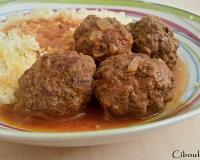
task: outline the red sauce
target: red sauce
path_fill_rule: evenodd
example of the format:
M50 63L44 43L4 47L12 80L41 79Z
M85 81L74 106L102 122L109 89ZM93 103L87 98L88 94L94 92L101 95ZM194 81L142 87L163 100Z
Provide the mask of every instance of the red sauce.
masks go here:
M60 52L64 52L70 50L74 50L75 45L73 35L75 29L80 23L80 21L74 21L76 20L70 21L69 19L65 19L62 17L56 17L48 20L44 19L34 19L23 21L18 21L14 23L10 24L4 28L5 33L11 31L9 30L17 29L20 33L28 35L34 36L44 50L49 53Z
M22 129L33 131L59 132L72 131L85 131L98 130L115 128L126 127L126 126L138 124L145 123L150 119L156 117L150 117L147 119L136 120L130 119L123 119L112 121L106 121L104 118L103 112L97 102L92 102L84 113L78 115L78 116L68 119L63 119L63 118L55 120L41 120L37 119L11 111L9 108L13 108L11 107L0 107L1 108L0 113L0 121L12 126ZM174 90L175 94L175 96L172 102L170 102L170 107L174 104L181 103L179 100L184 90L187 83L187 73L186 68L183 62L179 59L176 68L174 69L175 79L175 86L176 86ZM178 110L178 108L177 108L173 110Z

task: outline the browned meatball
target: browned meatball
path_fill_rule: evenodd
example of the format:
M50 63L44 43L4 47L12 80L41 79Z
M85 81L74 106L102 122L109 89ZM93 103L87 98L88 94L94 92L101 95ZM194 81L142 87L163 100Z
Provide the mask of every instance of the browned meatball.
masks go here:
M128 55L118 55L108 58L101 63L96 73L95 79L95 96L99 101L105 112L106 118L128 118L126 117L138 118L145 117L156 113L164 109L166 105L172 98L173 92L172 93L173 85L173 77L172 73L167 66L164 61L160 59L150 58L146 55L136 55L130 54Z
M80 25L75 31L74 35L75 41L76 50L85 54L92 56L95 60L100 61L106 58L107 57L118 54L123 54L131 52L132 45L133 41L131 34L127 31L126 27L124 26L114 18L100 18L93 15L89 15L89 16L85 18L83 22Z
M131 27L131 31L134 41L133 48L133 52L144 53L148 55L152 58L160 58L165 61L168 66L172 69L175 64L176 64L177 56L177 50L179 45L179 41L175 38L173 33L170 29L159 17L153 16L148 16L143 18L139 21L132 25L130 24L127 26Z
M96 68L95 64L93 60L90 56L79 54L74 51L69 51L65 54L47 54L38 59L33 65L30 69L26 70L19 80L19 88L15 93L17 100L15 108L19 108L32 116L37 117L44 119L48 119L53 117L66 116L70 116L80 112L85 107L86 103L90 100L93 90L93 76L95 72Z

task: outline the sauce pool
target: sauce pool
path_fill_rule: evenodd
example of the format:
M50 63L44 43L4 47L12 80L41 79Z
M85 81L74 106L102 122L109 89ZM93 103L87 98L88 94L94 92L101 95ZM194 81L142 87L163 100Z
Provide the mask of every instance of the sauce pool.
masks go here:
M85 131L100 130L107 129L124 127L143 123L147 123L147 119L155 118L155 116L144 119L137 120L133 119L123 119L112 121L106 121L104 118L103 112L98 103L94 101L90 103L89 107L87 108L85 112L80 114L75 117L66 119L61 118L56 120L42 120L38 119L25 115L20 114L16 112L12 112L9 108L13 108L8 106L4 106L0 107L0 122L16 128L25 130L29 131L48 132L64 132L69 131L67 132L78 131ZM188 81L187 70L185 65L180 58L178 59L177 64L174 70L175 80L174 97L173 99L166 108L173 107L174 104L181 103L179 100L181 96L184 91ZM173 111L177 111L179 109L174 107ZM166 111L164 110L162 114Z

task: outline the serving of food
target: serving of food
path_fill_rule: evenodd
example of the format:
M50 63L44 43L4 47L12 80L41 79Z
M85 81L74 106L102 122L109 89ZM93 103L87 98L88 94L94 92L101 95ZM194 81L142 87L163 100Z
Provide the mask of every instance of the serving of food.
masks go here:
M6 15L0 24L0 122L3 128L25 134L38 134L63 135L71 134L75 136L79 134L95 133L110 132L117 130L135 129L153 124L167 121L187 111L190 107L199 105L199 81L199 62L200 54L195 55L189 51L194 52L200 48L199 37L188 31L183 27L155 14L129 10L119 11L115 9L92 8L88 9L73 9L68 6L54 9L51 5L48 9L31 9L25 12ZM182 32L188 32L193 44L187 43ZM187 50L187 45L192 46L195 51Z

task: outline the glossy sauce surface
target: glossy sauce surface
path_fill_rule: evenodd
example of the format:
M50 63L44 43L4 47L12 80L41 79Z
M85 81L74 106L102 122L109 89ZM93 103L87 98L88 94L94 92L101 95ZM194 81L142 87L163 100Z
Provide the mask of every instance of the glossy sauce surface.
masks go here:
M63 118L55 120L39 120L26 115L18 114L20 113L13 112L8 108L12 108L12 106L2 107L0 107L1 108L0 113L0 121L9 125L12 126L22 129L33 131L48 132L54 132L77 131L85 131L98 130L116 128L124 127L141 123L145 123L146 119L135 120L133 119L123 119L112 121L106 121L104 118L103 112L97 102L93 101L94 102L91 102L89 106L85 112L80 114L75 117L69 119ZM186 85L188 80L187 76L187 72L185 64L179 59L178 60L176 67L173 72L174 72L175 78L174 98L172 102L169 103L168 108L171 107L176 104L181 104L180 100L179 102L180 97L184 91ZM152 117L147 118L151 120ZM178 109L179 108L175 109L177 111Z

